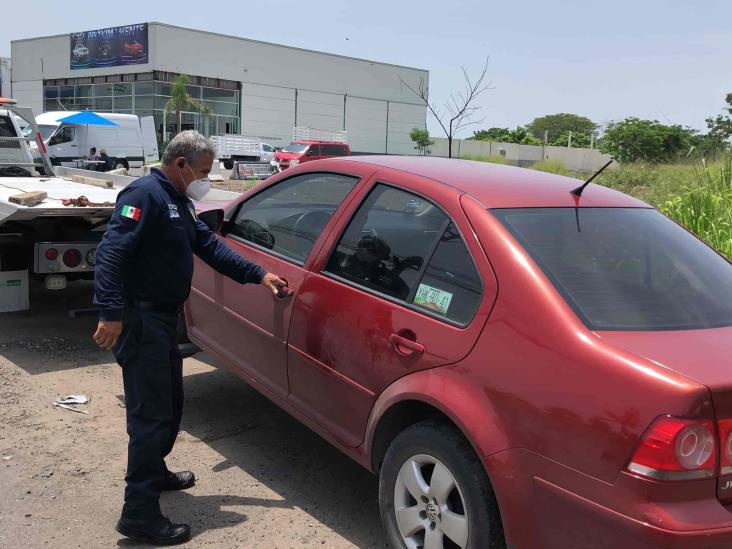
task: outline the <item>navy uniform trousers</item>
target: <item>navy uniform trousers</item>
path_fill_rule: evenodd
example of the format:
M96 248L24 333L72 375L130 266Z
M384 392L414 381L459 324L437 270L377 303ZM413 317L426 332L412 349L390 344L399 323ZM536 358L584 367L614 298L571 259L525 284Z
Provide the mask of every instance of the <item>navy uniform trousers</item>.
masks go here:
M125 477L126 485L122 516L131 519L152 519L160 514L159 497L168 472L164 459L172 450L179 430L183 404L182 359L177 346L177 327L178 313L148 311L130 308L126 309L122 333L114 350L115 358L122 368L126 407L127 432L129 436L128 453L128 469Z

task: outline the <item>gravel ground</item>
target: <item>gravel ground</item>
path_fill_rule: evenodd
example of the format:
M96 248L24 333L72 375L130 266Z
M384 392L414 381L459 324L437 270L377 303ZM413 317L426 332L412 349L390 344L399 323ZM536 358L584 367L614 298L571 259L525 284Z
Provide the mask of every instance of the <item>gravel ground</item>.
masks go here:
M98 350L90 339L96 322L94 315L70 319L68 309L89 307L91 284L78 282L61 292L48 294L32 287L32 311L0 315L0 547L75 547L146 546L119 536L113 528L121 507L126 456L125 412L120 370L110 353ZM204 354L184 361L186 404L180 436L168 464L174 469L192 468L198 477L197 485L188 491L164 494L161 501L163 511L174 520L192 523L194 537L185 547L250 547L273 548L310 547L385 547L378 512L376 479ZM56 397L80 393L92 397L83 414L51 406Z

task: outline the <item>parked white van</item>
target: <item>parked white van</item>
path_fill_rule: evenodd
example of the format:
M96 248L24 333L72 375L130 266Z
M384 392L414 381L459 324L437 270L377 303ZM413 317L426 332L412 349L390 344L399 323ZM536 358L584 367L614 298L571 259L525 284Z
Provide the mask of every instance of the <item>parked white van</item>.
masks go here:
M114 126L62 124L58 120L75 114L79 111L48 111L35 117L52 163L69 167L79 167L82 159L92 147L96 148L98 154L102 149L106 149L107 153L113 160L116 168L140 167L147 163L154 163L160 160L153 117L140 117L130 114L96 113L118 125Z

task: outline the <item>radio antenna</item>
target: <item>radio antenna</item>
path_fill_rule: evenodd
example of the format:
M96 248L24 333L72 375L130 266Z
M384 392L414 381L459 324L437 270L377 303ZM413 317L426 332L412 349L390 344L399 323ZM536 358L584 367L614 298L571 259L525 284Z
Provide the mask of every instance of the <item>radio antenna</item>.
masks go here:
M580 186L569 192L581 198L582 193L587 186L615 160L611 158L608 162L604 165L586 181Z

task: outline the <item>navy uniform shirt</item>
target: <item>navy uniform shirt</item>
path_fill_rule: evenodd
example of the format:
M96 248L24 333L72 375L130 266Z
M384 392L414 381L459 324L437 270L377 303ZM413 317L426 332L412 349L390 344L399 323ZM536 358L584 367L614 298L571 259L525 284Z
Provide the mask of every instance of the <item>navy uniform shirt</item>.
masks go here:
M124 307L132 301L149 301L173 308L182 305L190 293L194 253L216 270L240 283L260 283L266 273L262 268L244 259L227 247L195 214L192 202L185 194L180 193L161 171L153 169L150 174L135 181L119 192L114 212L96 254L94 303L101 308L100 320L121 320Z

